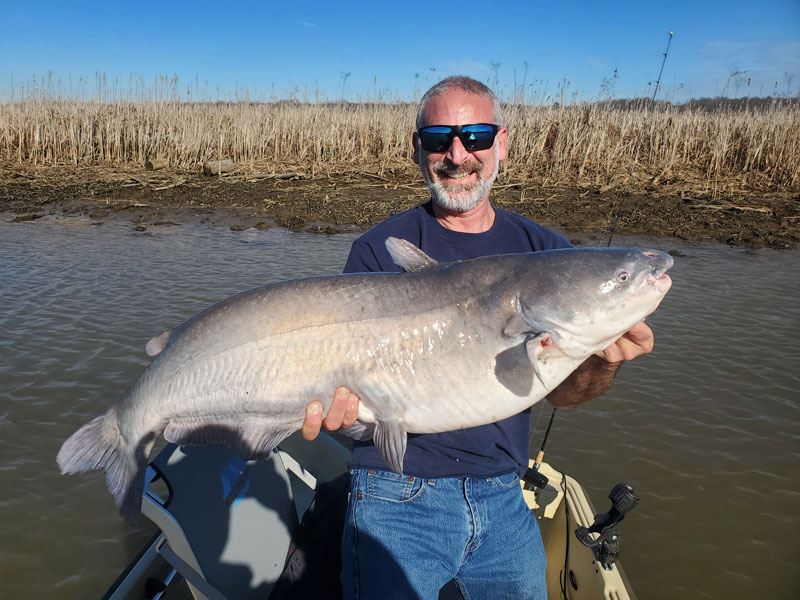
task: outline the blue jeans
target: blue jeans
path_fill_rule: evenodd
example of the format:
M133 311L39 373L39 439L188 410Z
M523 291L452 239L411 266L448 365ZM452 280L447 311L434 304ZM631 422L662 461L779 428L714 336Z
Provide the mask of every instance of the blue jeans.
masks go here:
M437 599L441 587L454 578L466 600L505 598L547 600L545 577L546 558L536 519L524 502L517 473L511 473L487 479L457 477L453 478L420 479L384 471L358 469L351 471L351 487L342 545L342 574L343 596L346 600Z

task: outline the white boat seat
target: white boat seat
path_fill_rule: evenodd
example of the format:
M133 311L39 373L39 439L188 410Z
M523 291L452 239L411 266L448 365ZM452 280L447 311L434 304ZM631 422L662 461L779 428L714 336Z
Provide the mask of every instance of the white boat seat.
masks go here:
M267 598L283 569L292 534L299 525L287 470L277 449L267 460L242 462L229 448L218 446L179 447L171 443L157 456L148 469L142 512L160 528L165 536L158 552L184 576L196 600L210 600ZM155 489L159 476L170 490L165 499Z

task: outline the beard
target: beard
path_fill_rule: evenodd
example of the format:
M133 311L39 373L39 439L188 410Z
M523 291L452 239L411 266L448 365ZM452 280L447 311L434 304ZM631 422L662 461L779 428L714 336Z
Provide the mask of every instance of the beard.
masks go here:
M430 168L436 176L449 178L476 174L478 181L461 185L445 185L439 180L434 180L422 169L422 176L430 191L433 203L445 211L451 213L463 213L476 208L489 193L499 171L499 148L495 145L494 151L495 161L493 172L484 180L483 176L483 165L475 160L454 167L443 162L436 163Z

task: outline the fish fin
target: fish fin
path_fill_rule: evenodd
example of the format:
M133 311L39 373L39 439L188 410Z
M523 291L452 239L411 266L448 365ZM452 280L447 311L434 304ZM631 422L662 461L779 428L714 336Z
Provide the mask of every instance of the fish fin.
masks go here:
M126 452L122 437L117 433L118 440L107 441L107 432L116 430L105 426L106 417L114 418L108 414L99 416L83 426L64 442L57 456L57 461L62 474L74 474L102 468L105 472L107 486L123 517L132 524L141 511L141 507L147 456L152 448L154 438L146 439L130 452Z
M533 386L535 369L527 353L526 343L522 342L496 355L494 371L496 380L517 396L524 397L529 395Z
M407 442L407 434L402 422L400 419L395 418L391 419L377 421L373 437L376 446L380 452L384 460L395 473L402 474L403 470L403 463Z
M243 423L239 422L235 423L191 421L170 421L163 433L164 437L167 441L186 446L219 444L233 449L241 459L245 460L261 458L265 458L276 446L298 428L291 429L273 430L274 423L263 419L251 419Z
M339 428L338 432L354 439L361 441L365 441L373 438L374 436L375 424L371 423L364 423L357 420L354 424L348 427Z
M163 332L159 335L154 337L148 341L145 347L145 350L148 356L154 357L161 353L166 346L171 335L172 331L168 330Z
M393 237L388 237L385 242L386 248L395 264L403 269L407 272L414 272L441 264L410 242L406 240Z

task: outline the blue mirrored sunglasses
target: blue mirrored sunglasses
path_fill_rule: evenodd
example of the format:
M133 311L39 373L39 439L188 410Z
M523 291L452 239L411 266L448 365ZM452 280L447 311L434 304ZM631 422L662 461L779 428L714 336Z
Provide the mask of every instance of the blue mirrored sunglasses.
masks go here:
M499 129L498 125L483 123L476 124L466 124L457 126L441 125L433 125L420 128L418 133L423 149L429 152L446 152L457 134L464 148L469 152L488 149L493 146L494 140Z

